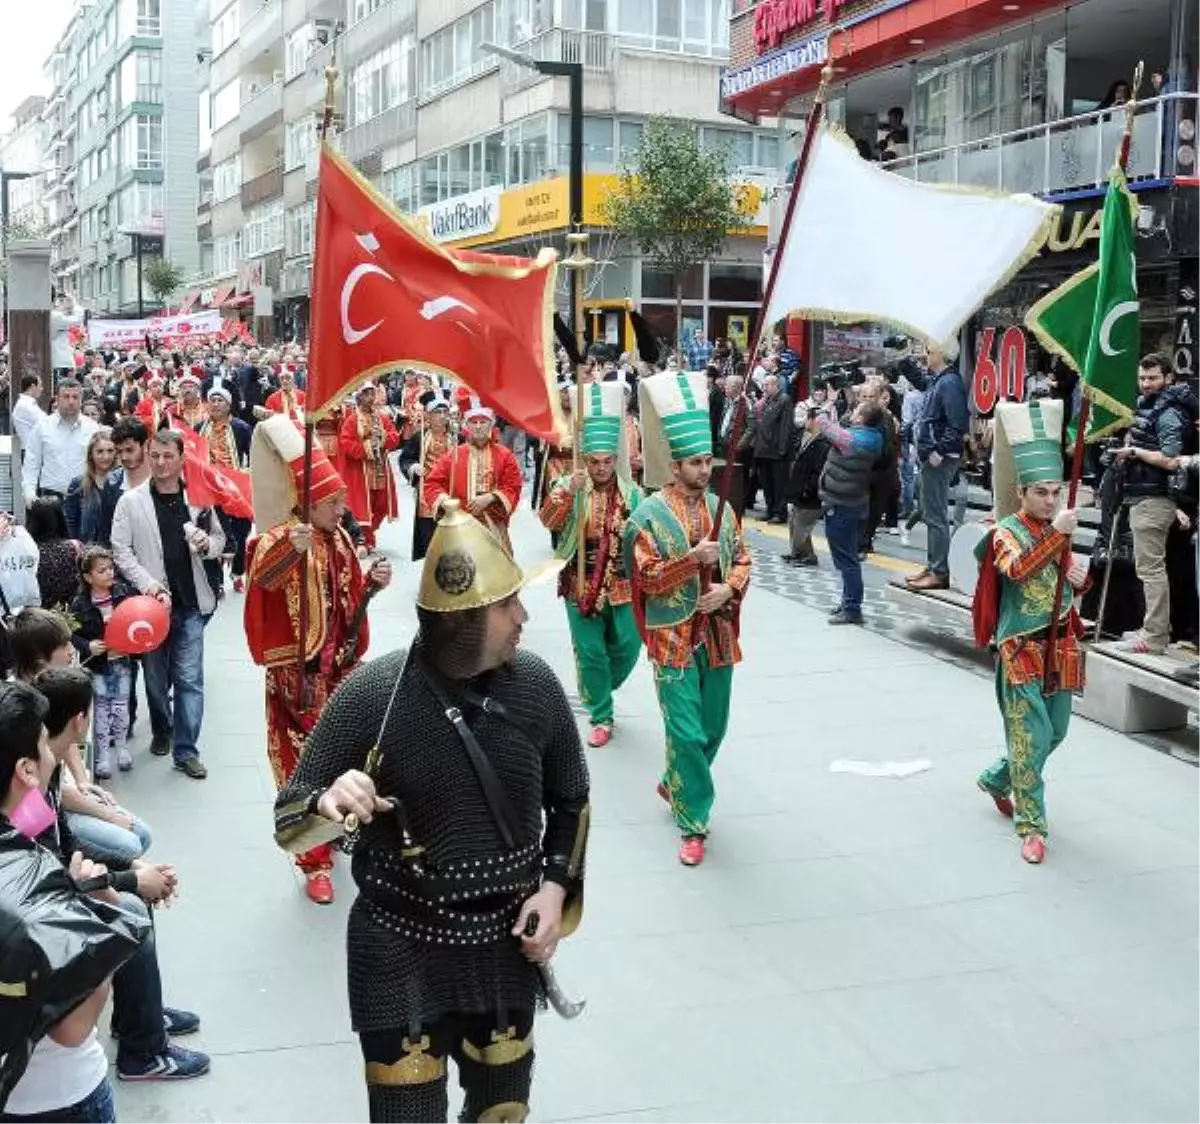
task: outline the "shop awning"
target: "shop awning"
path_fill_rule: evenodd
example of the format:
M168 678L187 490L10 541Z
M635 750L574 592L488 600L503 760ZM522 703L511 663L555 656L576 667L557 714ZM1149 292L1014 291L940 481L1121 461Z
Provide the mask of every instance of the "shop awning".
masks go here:
M221 307L226 308L243 308L253 303L253 295L248 293L245 293L232 296L222 303Z
M214 291L213 296L210 302L210 307L215 308L222 308L235 291L235 285L225 285L219 287Z
M186 293L180 302L177 312L180 315L189 313L197 302L199 298L200 294L199 290L191 290Z

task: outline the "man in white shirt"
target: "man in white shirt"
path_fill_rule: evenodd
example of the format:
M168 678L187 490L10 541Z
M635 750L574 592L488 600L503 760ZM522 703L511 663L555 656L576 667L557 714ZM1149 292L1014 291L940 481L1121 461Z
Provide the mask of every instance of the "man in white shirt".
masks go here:
M55 411L43 418L32 431L23 464L23 490L27 504L41 495L65 496L71 481L85 472L88 442L99 426L95 421L81 414L82 388L78 381L69 378L61 380L58 386Z
M27 374L21 377L21 391L12 411L12 418L14 430L19 439L21 450L27 449L30 443L32 432L47 415L40 405L40 399L43 387L41 377L35 374Z
M55 300L55 305L50 314L51 365L58 379L70 376L75 372L75 358L69 335L70 327L81 326L85 320L83 307L69 294L63 293Z

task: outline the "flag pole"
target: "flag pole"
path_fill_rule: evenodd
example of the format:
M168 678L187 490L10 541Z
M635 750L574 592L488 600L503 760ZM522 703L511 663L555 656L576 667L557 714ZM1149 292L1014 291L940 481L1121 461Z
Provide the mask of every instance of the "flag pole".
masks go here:
M1057 665L1057 650L1060 628L1060 617L1065 591L1066 574L1072 559L1072 536L1068 536L1060 558L1045 653L1043 681L1044 692L1048 694L1059 690L1061 678ZM1081 393L1081 402L1077 423L1067 501L1067 509L1075 509L1082 472L1084 448L1091 409L1091 402L1084 387ZM1143 76L1143 62L1139 62L1135 71L1130 97L1125 106L1126 119L1124 131L1117 155L1115 169L1124 172L1127 165L1137 104L1137 96ZM1106 565L1112 566L1111 550Z
M577 229L569 232L566 237L573 250L563 265L571 272L573 291L574 332L580 363L576 368L575 402L573 412L573 471L578 472L582 467L581 441L584 404L585 338L585 313L583 305L585 293L585 271L595 263L585 254L589 237L586 231ZM575 493L574 504L575 525L577 533L576 574L577 600L582 601L586 591L586 528L583 523L586 517L584 489Z
M309 551L304 551L299 560L298 642L297 646L299 670L299 699L301 708L309 706L306 648L310 614L308 582ZM304 430L304 457L301 508L301 523L308 525L311 515L312 475L312 460L315 423L306 410ZM318 198L321 160L320 149L329 134L335 109L335 87L338 74L335 57L331 57L330 63L325 69L325 100L322 118L318 131L319 146L318 155ZM310 352L316 353L310 333ZM317 320L312 320L313 333L317 328ZM314 259L316 246L314 241Z

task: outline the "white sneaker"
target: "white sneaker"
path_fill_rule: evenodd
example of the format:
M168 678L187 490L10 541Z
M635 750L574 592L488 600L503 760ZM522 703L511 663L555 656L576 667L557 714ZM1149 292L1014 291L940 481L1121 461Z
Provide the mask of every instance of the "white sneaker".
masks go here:
M907 547L911 545L911 537L909 532L906 528L900 531L900 542L902 546Z

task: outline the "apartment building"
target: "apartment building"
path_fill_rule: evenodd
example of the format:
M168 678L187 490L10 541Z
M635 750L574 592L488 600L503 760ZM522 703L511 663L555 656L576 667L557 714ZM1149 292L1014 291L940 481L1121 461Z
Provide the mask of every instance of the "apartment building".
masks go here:
M728 57L729 0L266 0L213 0L205 18L211 55L204 68L201 92L201 200L198 218L203 274L193 295L211 305L238 305L259 284L272 288L279 331L305 333L314 220L317 126L325 94L324 68L337 64L336 145L402 210L425 217L437 238L454 245L530 253L544 245L565 246L569 131L567 83L502 60L486 48L493 42L541 60L580 61L585 69L585 215L601 265L594 273L588 298L597 309L632 298L669 323L673 313L670 279L657 275L604 230L598 203L650 115L667 113L697 122L704 143L730 146L740 174L751 181L777 175L779 138L775 129L740 127L718 113L718 70ZM751 236L731 240L726 261L701 267L688 279L686 316L724 335L728 316L743 317L761 296L763 226Z
M72 292L92 311L113 316L138 312L137 256L164 256L190 275L198 269L195 156L197 148L195 20L192 0L77 0L69 23L45 66L51 89L43 114L47 130L44 169L53 272L58 286Z
M31 235L45 231L49 215L45 203L46 184L43 169L43 156L46 145L47 127L43 117L47 98L36 95L24 99L12 114L12 128L0 136L0 172L8 182L7 217L12 231Z

